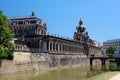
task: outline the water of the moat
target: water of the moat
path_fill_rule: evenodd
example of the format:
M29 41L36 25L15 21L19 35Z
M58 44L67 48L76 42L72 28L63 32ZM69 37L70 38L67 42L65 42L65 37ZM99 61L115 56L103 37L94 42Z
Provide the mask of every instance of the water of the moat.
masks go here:
M115 65L111 64L109 65L103 66L99 65L91 66L93 67L83 65L83 66L72 67L62 68L64 69L59 68L56 70L52 70L45 72L33 71L35 72L28 72L20 73L8 74L0 75L0 80L85 80L90 77L98 74L102 72L104 72L110 70L117 70L119 69L120 71L120 67L119 67L114 64Z

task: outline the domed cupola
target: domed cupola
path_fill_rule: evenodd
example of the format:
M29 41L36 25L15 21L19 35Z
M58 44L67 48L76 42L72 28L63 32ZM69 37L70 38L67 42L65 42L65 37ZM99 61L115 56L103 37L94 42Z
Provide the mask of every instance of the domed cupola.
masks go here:
M77 32L74 32L74 40L80 41L82 43L87 43L89 39L88 32L84 31L86 30L85 26L83 26L83 22L81 17L80 19L79 24L80 25L76 27Z

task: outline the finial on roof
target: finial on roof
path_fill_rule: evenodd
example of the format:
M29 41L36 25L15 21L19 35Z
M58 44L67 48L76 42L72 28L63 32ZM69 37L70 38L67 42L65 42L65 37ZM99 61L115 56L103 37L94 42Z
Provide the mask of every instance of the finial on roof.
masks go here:
M79 25L82 25L83 24L82 19L82 17L80 17Z
M32 11L32 16L34 16L34 11Z

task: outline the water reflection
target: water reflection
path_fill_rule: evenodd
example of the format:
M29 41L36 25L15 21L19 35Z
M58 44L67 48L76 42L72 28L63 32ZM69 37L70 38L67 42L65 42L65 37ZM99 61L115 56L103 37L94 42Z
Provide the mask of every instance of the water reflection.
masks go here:
M41 74L41 72L28 72L20 73L12 74L0 75L0 80L86 80L86 78L87 78L102 72L104 71L111 70L117 70L118 67L120 71L120 66L112 65L108 66L110 65L100 66L102 65L88 66L83 65L85 66L74 67L70 67L62 69L60 68L56 70L52 70Z
M115 64L117 63L111 62L109 66L109 70L112 71L120 71L120 65Z
M99 73L103 71L105 71L109 69L107 66L103 66L97 65L95 66L84 66L73 68L64 69L52 71L47 74L49 75L44 74L46 75L39 75L35 77L30 79L31 80L43 80L41 79L46 80L86 80L86 78L90 77Z

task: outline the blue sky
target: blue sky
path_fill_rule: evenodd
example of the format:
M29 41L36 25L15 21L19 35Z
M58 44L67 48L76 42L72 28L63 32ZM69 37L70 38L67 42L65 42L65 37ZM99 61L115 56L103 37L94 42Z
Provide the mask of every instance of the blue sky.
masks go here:
M68 37L73 38L74 31L76 31L76 26L78 26L79 18L82 17L83 19L83 23L86 27L87 28L86 31L88 31L91 39L98 40L101 42L103 42L110 39L116 39L120 38L120 0L9 0L1 0L0 3L0 8L4 13L6 15L9 17L23 16L27 16L31 15L31 12L34 11L36 16L44 20L47 24L47 30L49 33L59 35Z

